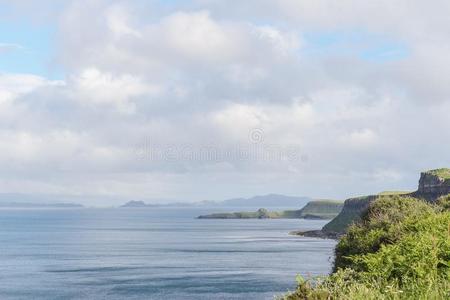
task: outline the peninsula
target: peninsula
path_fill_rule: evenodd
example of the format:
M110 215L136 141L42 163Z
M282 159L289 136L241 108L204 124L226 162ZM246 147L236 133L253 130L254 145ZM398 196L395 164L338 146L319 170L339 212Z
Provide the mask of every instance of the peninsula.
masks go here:
M261 208L253 212L248 212L244 211L240 212L224 213L215 213L207 215L202 215L197 218L200 219L332 219L339 214L343 206L343 202L332 200L317 200L308 202L302 209L296 210L270 211L264 208Z

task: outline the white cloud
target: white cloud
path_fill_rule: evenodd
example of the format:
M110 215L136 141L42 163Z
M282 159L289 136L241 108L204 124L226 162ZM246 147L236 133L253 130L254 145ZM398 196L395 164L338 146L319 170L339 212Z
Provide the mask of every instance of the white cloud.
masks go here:
M35 89L44 85L49 82L45 79L36 75L24 74L0 74L0 102L11 100L16 97L30 92Z
M125 113L135 113L135 105L132 99L145 94L150 97L159 94L159 87L144 83L139 77L127 74L123 74L116 76L109 73L104 73L94 68L88 68L79 75L73 77L74 97L78 100L88 105L103 104L112 105L119 111Z
M370 147L377 143L378 139L376 134L373 130L366 128L365 129L353 131L348 133L341 137L341 141L346 144L353 148L358 149L362 149Z
M226 1L204 0L169 8L155 4L103 0L99 1L70 1L58 18L57 58L66 71L66 80L62 82L24 74L1 74L0 79L0 158L3 168L0 172L0 187L16 191L21 182L35 192L100 195L194 199L221 198L273 192L310 195L318 197L344 197L351 194L378 192L394 182L402 189L414 188L419 169L448 165L450 129L448 114L450 102L446 79L450 69L447 53L450 46L447 38L448 18L436 6L412 1L364 3L348 0L338 3L326 0L307 2L285 0L277 1L244 1L231 6ZM246 160L236 156L226 157L220 161L203 159L153 160L139 158L135 148L149 140L149 147L190 147L196 151L213 146L229 152L237 145L249 145L249 133L255 129L261 130L264 143L277 146L278 150L299 147L301 160ZM311 52L308 35L328 34L339 40L339 32L357 32L378 37L369 46L388 40L403 43L409 52L402 59L390 61L365 60L357 55L362 47L350 52L329 51Z

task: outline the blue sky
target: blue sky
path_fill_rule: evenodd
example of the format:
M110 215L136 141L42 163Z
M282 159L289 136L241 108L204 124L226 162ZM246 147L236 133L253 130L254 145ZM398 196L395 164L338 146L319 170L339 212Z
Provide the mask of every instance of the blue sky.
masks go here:
M390 37L359 30L351 31L312 32L303 34L307 44L303 51L309 55L332 56L356 56L364 60L380 63L404 59L409 56L409 49L405 44Z
M0 71L3 73L27 73L42 76L51 79L61 79L63 75L55 59L55 47L56 49L55 39L56 29L54 25L49 23L40 23L29 21L24 18L6 18L4 17L0 19L0 45L9 46L8 50L0 52ZM0 10L5 8L4 6L0 6Z
M27 24L23 22L8 22L4 21L0 23L0 44L8 44L17 45L17 48L9 50L4 53L0 54L0 69L2 72L15 73L29 73L53 79L61 79L61 72L55 62L54 56L55 52L55 43L54 41L55 29L50 26L46 25Z

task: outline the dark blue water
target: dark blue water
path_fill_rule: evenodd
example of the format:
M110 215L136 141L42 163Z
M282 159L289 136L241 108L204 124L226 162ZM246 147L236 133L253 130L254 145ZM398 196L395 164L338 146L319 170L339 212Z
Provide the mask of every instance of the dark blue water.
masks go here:
M311 275L326 274L330 269L330 260L334 245L334 241L289 236L288 231L300 229L308 230L320 228L325 222L306 220L198 220L193 217L206 212L193 209L68 209L0 210L0 299L197 299L273 299L273 296L295 288L295 278L296 274Z

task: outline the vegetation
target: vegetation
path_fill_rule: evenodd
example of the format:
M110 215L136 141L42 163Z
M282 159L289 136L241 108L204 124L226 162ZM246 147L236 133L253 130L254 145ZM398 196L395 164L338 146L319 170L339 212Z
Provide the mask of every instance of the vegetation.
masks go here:
M338 215L342 209L343 205L343 201L327 200L318 200L310 202L304 207L299 211L299 218L320 219L332 219Z
M390 196L414 197L423 199L430 202L435 202L440 195L450 192L450 168L442 168L423 172L421 175L421 180L425 183L430 182L430 186L434 185L435 176L441 178L440 186L434 187L433 190L428 188L426 191L421 190L421 185L418 190L414 192L402 191L385 191L375 195L352 198L345 201L345 204L340 214L323 227L322 231L323 235L334 236L338 236L344 234L352 223L359 222L361 219L361 214L366 211L370 203L381 197Z
M266 209L262 208L254 212L245 212L223 213L217 213L208 215L204 215L197 217L200 219L259 219L276 218L280 218L279 213L275 212L270 212Z
M318 200L309 202L306 206L299 210L288 210L279 212L273 211L269 211L266 209L262 208L255 212L244 212L222 213L216 213L208 215L199 216L200 219L253 219L257 218L261 219L266 218L276 219L281 218L289 218L296 219L300 218L313 219L331 219L337 216L343 207L343 203L338 201L330 200Z
M360 220L362 214L367 208L370 202L371 202L378 198L378 196L361 196L363 197L352 198L345 201L344 206L341 212L333 219L322 228L323 233L333 233L343 234L351 224Z
M385 196L400 195L404 195L409 194L412 192L410 191L384 191L377 194L380 196Z
M402 225L405 224L405 218L408 218L408 222L416 222L422 218L433 213L434 209L429 205L422 201L410 197L390 196L383 196L373 202L362 216L361 221L356 224L351 225L346 235L343 236L336 247L335 269L353 266L354 268L354 263L350 257L362 254L373 253L379 250L382 245L395 243L404 233Z
M441 168L439 169L431 170L426 173L428 173L432 175L434 175L446 180L450 180L450 169L448 168Z
M333 273L327 277L308 279L298 278L298 289L293 293L283 297L288 300L310 299L450 299L450 196L441 197L435 206L410 197L394 195L395 196L380 196L370 204L368 209L361 217L360 221L350 227L348 233L342 237L337 246L335 264Z

